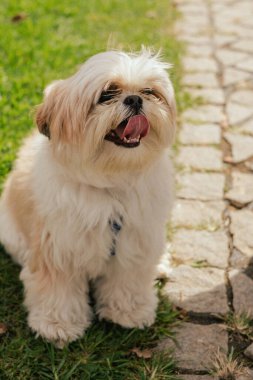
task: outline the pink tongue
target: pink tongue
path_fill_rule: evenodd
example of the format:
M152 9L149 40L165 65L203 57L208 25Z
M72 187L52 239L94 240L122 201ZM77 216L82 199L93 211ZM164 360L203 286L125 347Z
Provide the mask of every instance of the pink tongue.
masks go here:
M129 139L137 138L140 136L141 138L146 136L149 131L150 125L149 127L149 123L147 119L144 115L135 115L129 119L127 124L125 128L121 131L116 131L119 132L119 136L122 140L125 136Z

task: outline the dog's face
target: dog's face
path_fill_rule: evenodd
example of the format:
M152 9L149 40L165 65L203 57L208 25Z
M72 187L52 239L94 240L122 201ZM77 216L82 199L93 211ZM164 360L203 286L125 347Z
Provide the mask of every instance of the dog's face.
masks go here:
M62 147L55 151L68 152L68 160L75 156L83 164L90 164L104 172L111 172L123 170L139 170L148 165L162 151L172 143L175 127L175 105L173 89L165 69L169 67L147 51L143 51L140 55L128 54L122 52L112 51L95 55L86 62L75 75L67 79L55 82L46 89L44 103L38 107L36 119L39 130L49 138L53 147Z

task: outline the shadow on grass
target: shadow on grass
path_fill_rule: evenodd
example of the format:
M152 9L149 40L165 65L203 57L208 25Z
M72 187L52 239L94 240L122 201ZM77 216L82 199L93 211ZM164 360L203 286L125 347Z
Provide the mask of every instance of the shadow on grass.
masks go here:
M67 380L72 379L93 379L100 380L113 379L117 380L130 379L176 379L174 363L169 353L153 353L151 359L144 359L133 354L131 350L136 347L141 350L154 348L159 340L172 335L171 328L176 321L177 314L166 300L161 297L156 322L152 327L141 330L135 329L125 329L107 322L95 320L83 337L62 350L57 349L52 345L39 338L35 339L34 334L29 330L26 320L26 312L23 306L23 292L22 285L18 278L20 268L14 264L0 246L0 321L7 326L7 333L0 337L0 380L49 379ZM162 285L158 283L158 288Z

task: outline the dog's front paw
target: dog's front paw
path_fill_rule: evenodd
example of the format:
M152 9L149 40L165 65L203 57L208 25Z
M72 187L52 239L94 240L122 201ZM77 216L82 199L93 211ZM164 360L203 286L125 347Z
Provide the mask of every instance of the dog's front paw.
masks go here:
M90 322L88 321L78 322L72 322L64 321L48 316L34 316L30 314L28 319L28 323L30 327L36 334L36 336L40 336L45 339L53 343L57 348L62 348L69 343L79 338L83 335L85 329L89 326Z
M134 302L129 305L121 302L115 303L115 302L109 305L104 305L97 310L100 319L105 319L113 322L127 328L142 328L150 326L155 322L156 312L157 300L154 296L149 303L138 303Z

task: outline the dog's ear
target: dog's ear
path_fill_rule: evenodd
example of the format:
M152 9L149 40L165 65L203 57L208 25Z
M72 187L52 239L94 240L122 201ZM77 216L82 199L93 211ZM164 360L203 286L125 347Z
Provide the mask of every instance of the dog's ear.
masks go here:
M45 104L42 104L38 106L36 112L36 123L38 127L40 133L44 134L46 136L50 139L50 135L49 122L46 116L47 115L46 112L44 105Z
M85 98L81 99L76 90L67 80L60 80L55 82L54 82L46 88L43 103L37 107L36 116L36 123L40 132L53 141L58 142L69 142L78 141L82 135L87 114Z
M38 127L40 133L44 134L46 136L50 139L51 138L51 134L52 124L55 124L55 113L57 113L57 105L58 100L57 99L58 95L57 87L60 85L58 84L62 81L58 81L53 83L46 88L44 92L44 98L43 103L38 106L36 110L36 123ZM60 112L59 108L58 112Z

